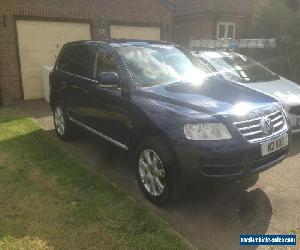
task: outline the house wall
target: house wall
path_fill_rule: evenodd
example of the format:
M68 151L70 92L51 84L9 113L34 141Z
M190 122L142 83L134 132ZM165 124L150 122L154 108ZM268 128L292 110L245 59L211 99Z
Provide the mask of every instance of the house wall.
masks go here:
M192 39L213 39L215 36L215 31L214 22L212 16L208 15L207 16L193 17L194 18L184 19L176 19L174 23L174 38L175 42L176 42L183 45L188 45L189 41Z
M202 13L206 13L210 12L211 7L211 3L215 0L173 0L173 1L175 5L175 16L177 17L181 17L185 16L186 17L197 14Z
M272 0L253 0L253 6L251 16L251 25L254 25L257 18L261 13L261 12L266 6L270 5Z
M251 17L226 16L215 17L212 15L207 15L205 16L195 17L187 19L175 19L174 24L174 38L176 42L180 44L187 45L191 39L191 38L196 39L216 39L217 35L217 24L220 22L231 22L235 23L236 38L243 38L247 31L246 26Z
M253 1L267 1L265 0L173 0L175 7L175 16L178 17L184 17L182 16L188 17L192 15L203 14L212 12L217 13L236 15L241 15L245 16L250 14L252 9Z
M235 38L238 39L242 39L249 30L249 21L251 20L250 17L246 17L230 16L221 16L217 18L216 19L216 27L219 22L230 22L235 23ZM214 40L216 38L217 34L217 28L216 28L214 36ZM248 24L248 29L247 27Z
M162 27L162 32L161 36L163 40L172 40L173 32L173 12L158 0L63 0L53 0L49 1L39 0L0 0L0 7L0 79L1 95L4 102L19 100L23 98L18 52L16 25L16 19L20 18L25 19L63 21L82 21L91 23L91 31L92 39L103 39L109 36L109 24L114 22L137 25L158 25ZM106 30L105 35L98 30ZM34 36L39 34L33 34L33 40Z
M183 44L187 44L191 38L196 39L216 39L217 35L217 26L218 22L232 22L236 24L236 38L242 38L245 34L247 21L251 20L251 14L255 3L259 1L267 1L265 0L208 0L174 0L175 4L174 38L176 42Z

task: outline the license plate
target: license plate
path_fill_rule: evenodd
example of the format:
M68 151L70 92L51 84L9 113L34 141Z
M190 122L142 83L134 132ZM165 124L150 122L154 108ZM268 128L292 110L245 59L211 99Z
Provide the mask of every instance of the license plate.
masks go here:
M277 151L289 145L289 141L287 133L279 138L272 140L269 141L261 144L262 156L265 156L272 153Z

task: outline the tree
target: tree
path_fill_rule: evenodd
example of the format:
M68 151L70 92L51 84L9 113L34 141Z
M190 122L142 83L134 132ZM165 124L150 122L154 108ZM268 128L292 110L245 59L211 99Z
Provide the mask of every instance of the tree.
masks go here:
M266 38L276 38L278 42L278 46L277 51L280 55L284 57L288 65L288 74L292 77L299 77L299 81L300 79L300 17L299 0L272 0L269 4L265 6L259 14L253 29L252 36Z

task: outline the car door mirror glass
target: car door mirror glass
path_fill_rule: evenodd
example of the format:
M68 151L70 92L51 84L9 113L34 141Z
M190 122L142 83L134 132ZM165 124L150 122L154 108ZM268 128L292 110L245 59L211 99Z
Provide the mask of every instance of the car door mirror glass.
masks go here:
M98 82L101 86L106 87L118 87L119 85L119 78L117 73L113 72L100 72L98 76Z

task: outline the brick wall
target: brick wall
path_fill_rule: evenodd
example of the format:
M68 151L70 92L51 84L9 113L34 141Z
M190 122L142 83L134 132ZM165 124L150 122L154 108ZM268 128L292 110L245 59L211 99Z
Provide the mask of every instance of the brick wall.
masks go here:
M265 7L271 4L272 0L253 0L253 5L251 17L252 21L251 19L251 24L254 25L257 18L261 13L261 12L264 8Z
M212 4L213 0L174 0L175 8L175 16L178 17L186 16L190 16L195 14L206 13L211 11L211 2Z
M174 0L175 8L175 17L187 17L208 13L220 13L230 15L243 15L243 16L251 14L252 9L253 1L267 1L265 0Z
M185 45L188 45L191 38L196 39L216 39L217 31L217 22L231 22L235 23L236 27L236 38L243 38L247 31L246 26L250 18L248 17L223 16L217 18L212 15L205 15L207 16L202 16L185 19L180 19L182 20L175 19L174 24L174 38L177 43Z
M215 30L212 15L208 15L206 16L195 17L193 18L187 19L175 20L174 25L174 40L178 43L184 45L188 45L191 38L196 39L213 39L214 37L214 30Z
M16 35L14 29L14 25L12 15L12 1L8 0L0 0L0 19L1 17L0 26L0 82L1 94L5 100L13 100L21 96L21 90L19 80L19 72L17 55L16 44ZM3 15L6 16L5 24L4 25Z
M216 26L218 22L231 22L235 23L235 35L236 39L240 39L244 38L245 34L250 31L249 30L250 26L249 25L250 19L251 21L250 17L246 17L230 16L220 16L220 17L216 19ZM216 37L217 31L215 31L215 35L214 40Z
M218 0L214 0L212 6L211 4L212 11L223 14L224 15L245 16L247 16L251 14L252 10L253 0L221 0L223 1ZM260 1L265 1L263 0L257 0Z
M196 39L216 39L217 31L217 22L234 22L236 25L236 38L242 38L248 29L246 29L247 22L251 20L251 15L255 3L259 1L268 1L266 0L208 0L174 0L175 4L174 35L175 41L182 44L188 44L191 38Z
M68 20L82 20L91 22L92 28L92 39L102 39L108 35L109 23L114 21L128 23L153 24L162 26L162 39L167 40L172 40L173 30L173 12L158 0L64 0L53 0L49 1L41 0L0 0L0 82L0 86L2 90L2 96L5 102L17 100L22 98L22 89L20 79L20 70L18 64L17 45L15 21L16 17L41 18L48 18L52 20L64 19ZM106 29L106 34L104 37L99 35L99 29ZM3 16L6 16L6 25L3 24Z

